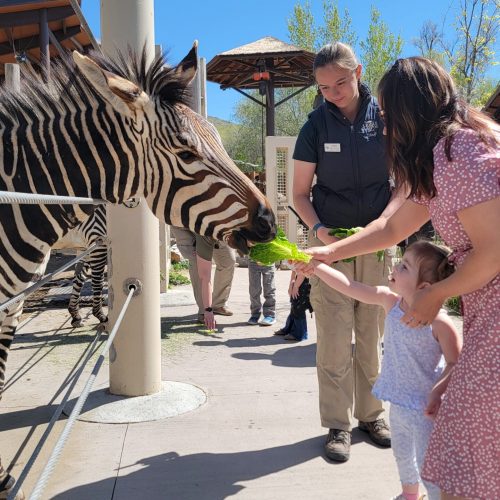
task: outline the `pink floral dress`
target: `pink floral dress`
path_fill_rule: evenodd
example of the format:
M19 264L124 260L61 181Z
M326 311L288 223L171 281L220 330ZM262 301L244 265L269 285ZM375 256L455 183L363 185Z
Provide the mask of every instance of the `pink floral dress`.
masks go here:
M500 499L500 275L483 287L462 297L464 309L464 346L452 376L436 421L427 452L422 477L438 486L446 493L469 498L489 500ZM471 248L471 243L458 218L457 211L500 197L500 150L489 150L474 131L463 129L454 134L451 150L451 163L446 157L443 140L439 141L434 150L434 180L438 195L426 202L435 228L447 245L453 249L456 263L459 267ZM491 231L500 231L499 227L492 227Z

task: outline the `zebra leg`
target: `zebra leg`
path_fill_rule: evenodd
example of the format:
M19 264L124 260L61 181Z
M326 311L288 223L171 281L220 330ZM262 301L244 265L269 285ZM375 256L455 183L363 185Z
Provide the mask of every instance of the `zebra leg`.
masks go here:
M89 263L80 261L75 265L75 273L73 281L73 286L68 308L68 310L72 318L71 325L76 328L82 326L82 319L80 313L80 300L81 290L89 274Z
M22 312L23 301L21 301L8 310L0 313L0 399L1 399L5 383L6 365L9 352L14 336L16 330L19 323L19 319Z
M105 276L105 270L107 262L107 248L99 247L91 253L90 261L92 276L93 302L93 314L100 322L99 328L105 329L107 325L108 319L107 315L103 312L103 294L102 294Z
M1 458L0 461L0 499L7 499L14 486L16 481L15 478L6 472L1 463ZM22 490L20 489L13 500L24 500L25 496Z

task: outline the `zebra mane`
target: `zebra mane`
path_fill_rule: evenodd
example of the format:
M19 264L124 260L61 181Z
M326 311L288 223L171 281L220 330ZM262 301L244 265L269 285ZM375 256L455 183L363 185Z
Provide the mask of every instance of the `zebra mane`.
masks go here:
M101 100L96 91L86 80L77 67L69 51L51 61L49 85L44 82L42 76L42 69L40 65L28 63L23 67L21 92L13 91L5 86L0 87L0 117L5 116L2 106L13 119L21 105L27 109L39 108L45 105L55 105L66 96L71 97L76 93L85 101L85 96L89 91ZM86 55L104 69L120 76L132 82L153 98L158 98L167 104L188 104L191 94L186 82L176 70L176 68L168 65L164 54L157 55L149 66L145 46L139 54L130 48L125 52L119 52L113 59L96 51L91 51Z

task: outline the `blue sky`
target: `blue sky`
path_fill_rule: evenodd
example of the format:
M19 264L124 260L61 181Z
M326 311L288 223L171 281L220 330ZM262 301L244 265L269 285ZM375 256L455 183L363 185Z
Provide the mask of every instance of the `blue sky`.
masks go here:
M162 45L163 49L169 51L168 59L171 64L176 64L187 54L196 38L199 42L199 56L206 58L207 63L218 53L255 41L266 36L273 36L288 43L287 21L292 15L294 6L299 0L187 0L183 2L168 0L155 0L155 33L156 43ZM364 39L367 33L370 17L370 8L372 4L381 12L381 17L393 33L401 35L404 41L403 56L415 55L417 50L410 41L417 36L424 22L430 19L440 27L445 16L448 36L453 36L452 26L457 0L372 0L342 0L337 2L342 13L347 6L359 39ZM207 93L208 115L228 120L232 119L235 103L244 97L234 90L221 91L217 84L207 82ZM100 0L82 0L82 10L96 38L100 38ZM319 24L323 16L323 0L308 0L315 18ZM500 71L498 66L489 73L491 77L500 78Z

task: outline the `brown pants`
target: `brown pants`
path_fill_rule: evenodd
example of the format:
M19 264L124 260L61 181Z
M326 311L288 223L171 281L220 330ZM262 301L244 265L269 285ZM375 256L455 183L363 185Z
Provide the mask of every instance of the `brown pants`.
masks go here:
M372 421L380 418L384 410L381 402L372 395L371 391L380 370L380 351L383 328L384 313L381 307L358 302L334 290L317 278L312 276L310 301L314 309L317 332L317 371L319 386L319 401L321 421L323 427L351 431L354 418L364 421ZM386 252L383 262L379 262L377 256L373 254L357 257L355 262L339 262L332 265L351 279L371 285L387 284L387 277L394 253L392 249ZM316 246L322 244L318 239L310 243Z
M214 248L213 257L213 261L216 266L214 276L214 284L212 296L212 306L215 308L225 306L229 297L234 273L236 258L235 251L226 244L222 242L218 242L218 248ZM204 314L204 308L201 293L201 288L196 261L195 248L195 239L194 234L189 230L172 226L172 232L175 238L179 250L183 257L189 261L189 272L195 298L198 308L198 314Z

